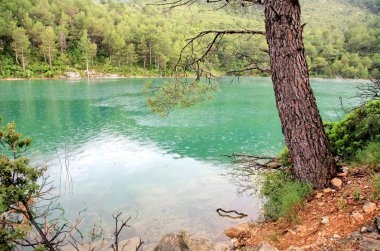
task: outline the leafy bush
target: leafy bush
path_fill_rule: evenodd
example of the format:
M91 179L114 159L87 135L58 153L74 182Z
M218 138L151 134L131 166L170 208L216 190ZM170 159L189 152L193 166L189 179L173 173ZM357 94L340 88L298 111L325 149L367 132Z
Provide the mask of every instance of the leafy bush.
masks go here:
M21 156L28 148L31 142L31 138L23 138L21 134L16 131L16 124L13 122L3 126L0 125L0 144L1 148L0 159L0 213L2 216L2 220L0 228L0 250L12 250L14 245L11 243L16 239L21 238L29 227L29 222L21 220L25 217L26 205L35 199L41 191L38 181L43 175L46 169L44 168L37 168L30 165L30 160ZM30 219L28 214L28 219Z
M325 123L325 129L330 141L330 144L335 155L337 155L347 159L353 157L357 151L365 147L370 141L380 141L380 100L373 100L364 105L357 108L350 113L346 115L344 119L338 122L332 123Z
M281 171L278 171L273 173L268 173L264 175L264 182L260 192L262 196L265 196L268 200L264 207L264 212L267 219L272 220L276 220L282 217L294 220L296 219L296 209L300 207L304 201L310 194L313 188L308 184L303 183L295 180L285 175L285 173Z

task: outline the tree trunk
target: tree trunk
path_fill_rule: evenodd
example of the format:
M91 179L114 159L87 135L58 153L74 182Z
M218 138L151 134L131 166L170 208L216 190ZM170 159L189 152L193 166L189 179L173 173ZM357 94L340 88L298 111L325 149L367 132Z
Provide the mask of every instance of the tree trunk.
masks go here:
M19 64L18 57L18 53L16 51L15 55L16 63Z
M49 58L49 66L52 67L52 54L51 47L50 44L48 48Z
M149 61L150 67L152 64L152 46L150 41L149 43Z
M88 54L86 51L86 64L87 78L89 79L90 78L89 71L88 55Z
M22 63L23 71L25 71L25 64L24 55L24 51L22 48L21 53Z
M300 5L298 0L267 0L265 3L265 12L266 34L271 64L272 76L277 108L278 110L287 147L288 146L292 161L295 175L298 179L305 182L309 182L316 188L321 188L327 185L329 181L336 173L336 167L334 159L323 125L310 84L308 69L306 61L304 45L302 39L302 31L303 27L300 22Z

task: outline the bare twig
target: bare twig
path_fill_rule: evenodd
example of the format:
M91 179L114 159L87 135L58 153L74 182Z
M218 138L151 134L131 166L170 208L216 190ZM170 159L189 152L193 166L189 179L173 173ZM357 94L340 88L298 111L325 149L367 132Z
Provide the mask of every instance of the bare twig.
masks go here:
M115 227L114 236L115 240L113 244L111 246L114 251L119 251L119 237L122 230L126 227L130 227L131 226L127 225L128 222L131 218L131 216L126 219L128 220L121 220L121 224L119 227L119 218L122 214L122 212L121 212L116 215L112 215L115 221ZM124 246L123 247L124 249Z

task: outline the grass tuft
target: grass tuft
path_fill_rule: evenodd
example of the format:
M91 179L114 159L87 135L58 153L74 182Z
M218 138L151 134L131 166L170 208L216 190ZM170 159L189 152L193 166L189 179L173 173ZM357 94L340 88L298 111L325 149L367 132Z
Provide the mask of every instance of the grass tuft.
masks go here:
M380 174L378 174L374 176L373 183L373 197L375 200L379 200L380 198Z
M305 200L310 194L313 188L308 184L297 181L287 176L284 172L280 171L265 174L264 181L263 185L261 189L261 195L266 197L268 200L264 207L265 217L269 220L277 220L280 218L285 218L293 221L297 220L297 210L301 207Z
M354 158L354 163L358 165L363 165L375 172L379 172L380 170L380 142L370 142L367 146L362 149L357 151Z

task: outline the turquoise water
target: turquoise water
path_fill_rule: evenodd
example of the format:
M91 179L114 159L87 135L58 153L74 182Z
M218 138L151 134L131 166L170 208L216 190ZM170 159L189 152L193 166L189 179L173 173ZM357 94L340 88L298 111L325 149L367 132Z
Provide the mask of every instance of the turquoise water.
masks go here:
M61 201L69 216L86 207L89 212L102 218L107 227L111 221L111 213L122 210L133 217L132 228L128 230L128 237L141 236L146 242L148 247L166 233L181 230L196 232L217 240L222 239L222 229L238 221L219 217L215 212L216 208L233 209L249 214L249 219L253 220L260 216L261 200L246 194L236 193L239 189L233 177L226 175L233 165L222 154L245 152L260 155L275 155L283 148L283 139L270 80L263 78L242 78L239 82L223 85L211 101L199 104L187 109L176 110L165 119L151 113L147 107L142 89L145 79L119 79L70 81L62 80L0 81L0 113L5 121L16 121L19 131L34 138L30 155L36 163L45 163L49 165L49 173L62 194ZM314 80L312 84L323 120L335 120L343 115L338 97L342 96L346 107L352 106L356 101L347 98L353 96L358 81L346 80ZM73 186L72 193L65 182L66 176L61 171L59 160L63 161L66 155ZM163 79L154 79L157 83Z

